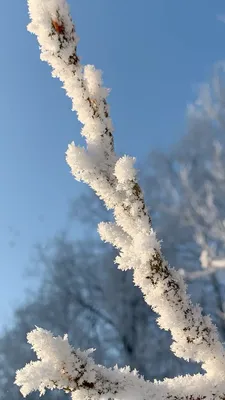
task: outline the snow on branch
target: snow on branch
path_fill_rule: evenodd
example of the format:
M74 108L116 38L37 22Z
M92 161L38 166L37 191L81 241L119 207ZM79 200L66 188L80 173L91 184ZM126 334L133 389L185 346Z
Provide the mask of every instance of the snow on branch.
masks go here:
M70 15L67 2L63 0L28 0L29 13L31 21L28 26L28 30L37 36L41 52L41 60L48 62L52 67L52 77L58 77L63 83L63 87L66 91L67 96L71 98L72 102L72 109L77 112L78 119L84 126L81 133L86 139L89 152L93 157L95 156L96 162L101 162L103 170L105 163L108 167L114 163L114 146L112 133L113 129L111 119L109 115L109 107L106 100L109 92L110 91L102 86L101 71L96 70L94 67L89 65L82 67L77 53L77 46L79 39L75 31L75 28Z
M152 227L151 219L144 201L144 196L137 180L137 173L134 167L135 158L127 156L120 158L114 153L113 130L106 99L109 91L102 86L101 75L93 66L82 67L77 54L78 38L65 0L28 0L29 11L31 20L28 29L37 36L41 51L41 59L49 63L53 70L52 75L62 81L67 94L72 100L73 109L77 112L79 121L83 124L82 133L86 140L87 145L86 149L78 147L73 143L69 145L66 155L66 159L75 178L88 184L105 203L107 209L113 209L115 223L100 223L98 229L101 238L121 250L115 261L122 270L133 269L134 282L142 291L146 301L159 316L157 321L160 327L171 332L173 342L171 348L177 357L202 363L202 368L207 372L204 377L195 376L191 378L179 377L172 381L171 386L185 381L182 393L177 398L187 399L224 398L225 353L223 346L219 340L217 330L208 316L203 316L200 307L192 304L182 277L164 259L161 252L160 244ZM65 389L69 385L73 398L98 399L97 387L99 369L87 361L84 367L80 359L81 353L73 353L73 357L69 355L68 345L65 341L65 355L70 367L64 371L64 367L61 368L62 359L55 347L49 353L52 361L37 347L39 356L43 359L18 372L16 383L24 388L22 393L27 394L33 389L60 387ZM93 385L92 388L82 387L87 393L91 388L95 391L77 398L73 380L81 375L81 381ZM138 395L135 391L135 395L116 394L113 399L150 399L152 394ZM165 381L161 383L155 383L156 388L166 385ZM33 343L34 332L27 338ZM189 390L189 394L183 395L184 390ZM214 396L208 387L213 387ZM52 342L47 333L46 340ZM117 375L117 383L121 382ZM201 395L207 389L207 394ZM42 373L42 368L47 372ZM110 398L108 394L105 398Z
M96 365L90 355L94 350L81 351L70 346L67 336L62 337L54 337L50 332L40 328L37 328L26 335L28 340L37 355L38 361L32 362L17 372L15 383L21 387L21 392L24 397L35 390L39 390L41 395L45 394L46 389L60 389L72 394L72 400L97 400L101 399L107 400L111 399L124 400L148 400L152 399L161 400L167 399L174 400L185 400L216 399L218 395L225 391L225 383L217 386L205 375L198 374L194 376L188 376L171 379L165 379L164 382L157 382L153 383L145 380L140 376L136 370L131 372L129 367L118 369L117 366L112 369L108 369L100 365Z
M147 384L142 377L139 377L137 371L130 372L129 367L120 370L116 367L112 370L95 364L89 354L93 352L93 348L83 352L73 348L69 345L67 336L62 337L53 337L51 333L40 328L37 328L28 334L28 341L36 353L39 360L26 365L22 370L17 371L16 379L15 383L22 387L21 392L25 396L35 390L39 390L42 396L46 389L60 389L72 394L72 399L100 399L113 397L124 398L129 395L129 398L142 399L149 397L154 385L151 383Z

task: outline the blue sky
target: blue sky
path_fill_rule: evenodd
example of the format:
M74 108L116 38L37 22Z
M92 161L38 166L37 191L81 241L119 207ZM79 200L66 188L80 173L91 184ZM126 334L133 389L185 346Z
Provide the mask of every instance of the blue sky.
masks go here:
M225 25L217 20L217 15L225 13L224 2L220 0L191 0L187 1L173 0L112 0L71 0L71 11L80 37L79 52L83 63L90 63L103 70L105 85L113 89L109 99L115 130L116 150L138 157L136 161L141 162L150 150L156 148L167 149L185 133L185 110L187 102L193 100L197 84L210 78L213 63L225 57ZM0 327L10 321L12 309L24 299L24 289L32 284L24 276L24 269L31 264L34 244L40 241L44 243L65 225L69 201L84 191L84 185L73 180L65 160L64 154L68 144L73 140L78 144L82 144L75 113L71 112L71 104L61 88L61 83L50 76L50 68L39 59L39 51L36 38L25 30L28 20L26 0L11 2L1 0L2 17L0 27L1 39L0 90L0 182L1 186L0 207L0 268L1 272L0 289ZM74 237L80 233L80 225L74 224Z

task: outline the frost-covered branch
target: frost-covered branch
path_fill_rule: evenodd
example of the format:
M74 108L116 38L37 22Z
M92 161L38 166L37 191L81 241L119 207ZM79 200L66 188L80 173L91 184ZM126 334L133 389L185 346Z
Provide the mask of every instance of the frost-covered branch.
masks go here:
M114 164L114 146L112 132L112 123L109 114L109 107L106 100L109 92L106 88L102 87L101 71L97 70L91 64L82 68L77 52L77 46L79 39L76 33L68 8L67 2L63 0L39 0L41 1L28 0L29 11L31 22L28 26L28 30L37 36L41 51L41 60L46 61L53 67L52 76L57 77L63 82L63 87L66 91L67 95L72 99L72 109L77 112L78 119L84 126L81 133L86 139L89 153L103 169Z
M75 178L88 184L105 203L107 209L113 209L115 223L100 223L98 228L101 238L121 250L115 261L122 270L133 269L134 282L142 291L146 301L159 316L158 323L161 328L170 331L173 339L172 350L177 357L202 363L202 367L208 374L200 379L208 389L207 382L213 382L215 396L208 390L207 397L201 397L198 390L197 398L212 398L224 392L223 385L225 370L225 354L224 349L218 338L218 331L208 316L202 316L200 307L192 304L182 277L166 262L162 255L160 245L152 228L151 219L144 201L144 196L138 183L134 165L135 159L127 156L120 158L114 152L112 125L106 100L109 91L102 87L100 74L93 66L82 67L77 54L78 39L71 19L66 1L62 0L28 0L31 22L28 29L37 36L41 51L41 59L49 63L53 70L52 75L62 81L67 94L72 100L73 108L77 113L79 121L83 124L82 133L86 140L87 149L78 147L73 143L67 148L66 159ZM57 382L58 387L64 388L71 384L73 399L77 398L73 391L78 387L67 377L62 383L60 378L64 368L59 369L58 359L52 352L46 362L31 363L32 374L38 381L34 388L47 387L52 388L50 381ZM82 375L83 364L75 357L75 361L69 354L69 350L65 349L70 367L65 374L76 380L81 372L81 381L92 385L93 381ZM82 398L94 398L97 388L96 371L92 364L86 363L87 367L95 384L94 391ZM179 377L174 382L185 382L185 391L189 390L190 396L180 398L195 398L195 383L197 375L189 385ZM16 383L23 386L23 379L27 382L30 368L17 373ZM151 398L150 394L142 396L135 393L134 398L146 399ZM43 376L40 371L46 366L46 381L42 382ZM115 398L132 398L130 393L128 397L118 394ZM50 370L51 357L56 366ZM28 393L31 388L27 388L24 393ZM118 377L117 382L121 382Z
M129 366L118 370L117 366L112 369L108 369L94 363L93 359L89 356L94 350L90 349L84 352L73 348L69 343L67 336L62 337L53 337L51 333L39 327L27 334L28 341L37 355L38 361L32 362L17 372L15 383L21 387L21 392L24 396L38 389L41 395L45 394L46 389L60 389L72 394L72 399L77 400L90 399L95 400L102 399L107 400L111 399L124 400L146 400L157 399L164 400L168 399L173 400L183 400L216 399L221 393L225 393L225 382L217 385L205 376L199 374L192 376L179 377L172 379L165 379L164 382L157 382L153 383L145 380L140 376L136 370L131 372ZM224 394L220 399L225 398Z
M146 302L160 315L158 322L161 328L171 331L174 341L171 347L176 355L187 360L191 359L198 362L203 362L203 367L208 373L215 374L217 370L224 371L224 350L222 345L219 341L217 331L209 317L203 317L199 306L194 307L186 293L186 288L182 279L176 271L168 266L161 253L160 245L152 228L145 204L143 194L138 184L135 170L133 166L135 159L127 156L122 157L116 162L114 174L116 180L112 183L108 178L108 174L96 169L95 160L82 148L82 154L73 142L69 147L67 153L67 161L76 179L81 179L88 184L105 203L106 207L114 210L115 223L100 223L98 229L102 239L112 244L121 251L116 260L122 270L133 268L134 272L134 283L140 287L145 297Z

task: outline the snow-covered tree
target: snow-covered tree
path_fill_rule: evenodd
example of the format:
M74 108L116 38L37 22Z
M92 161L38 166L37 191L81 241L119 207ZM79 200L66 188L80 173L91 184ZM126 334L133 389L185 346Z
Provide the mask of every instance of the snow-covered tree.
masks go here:
M86 140L86 149L78 147L73 143L69 147L66 154L66 159L75 178L88 184L104 202L107 208L113 210L114 222L107 223L101 222L97 227L102 240L110 243L120 251L115 260L121 270L132 269L134 283L142 292L146 302L159 315L157 321L161 329L169 330L173 341L171 349L177 357L201 363L205 375L181 376L159 382L144 381L137 371L130 372L129 367L122 369L108 369L96 364L90 356L92 349L85 351L77 350L70 345L67 336L55 337L48 331L38 328L28 333L28 341L37 355L38 361L32 362L17 372L15 381L24 396L35 390L44 395L46 389L60 389L71 394L72 399L152 399L225 399L225 352L222 344L219 340L217 329L208 316L203 316L200 307L192 304L183 279L175 269L170 267L162 255L160 243L156 237L134 166L135 158L127 156L119 157L115 154L112 127L107 100L108 91L102 85L101 74L92 66L81 66L77 51L78 38L65 0L28 0L31 22L28 29L37 36L41 51L41 59L48 62L52 67L54 76L61 80L68 96L72 99L73 108L77 113L79 121L83 124L82 133Z
M225 203L224 199L225 191L225 166L224 103L225 99L224 72L224 64L220 63L215 65L215 67L211 84L201 84L199 95L195 103L188 106L187 120L188 124L188 132L170 152L165 153L159 152L150 155L145 170L143 179L147 194L147 199L155 213L153 217L165 241L164 248L169 257L193 287L204 286L205 291L200 291L205 308L217 313L223 320L216 319L224 341L225 338L224 309L224 288L225 264L224 260L225 236ZM169 235L172 229L173 234Z

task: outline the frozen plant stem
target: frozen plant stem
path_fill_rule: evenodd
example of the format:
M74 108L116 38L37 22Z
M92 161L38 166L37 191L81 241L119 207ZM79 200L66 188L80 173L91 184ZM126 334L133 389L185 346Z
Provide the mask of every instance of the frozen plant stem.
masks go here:
M171 389L176 384L179 391L176 396L181 399L219 398L223 398L225 391L224 379L225 355L224 349L218 337L218 333L210 318L202 315L200 307L192 304L182 277L166 262L162 255L160 245L152 228L151 220L144 202L144 197L138 182L134 166L135 159L128 156L120 158L114 152L113 129L107 102L108 90L102 86L101 73L92 66L82 66L77 55L77 46L78 40L66 1L62 0L28 0L29 11L31 22L27 29L36 35L40 46L42 60L52 66L52 76L60 79L67 94L72 99L72 109L77 112L78 119L83 125L81 133L86 138L86 149L70 144L66 153L66 159L75 178L88 184L104 202L107 208L113 210L115 223L100 223L98 229L101 239L110 243L121 251L115 260L121 270L133 269L134 282L142 291L146 301L159 316L157 321L160 327L171 332L173 341L171 349L177 357L202 363L202 367L206 372L205 376L185 377L168 380ZM50 379L45 373L45 379L25 390L29 376L29 368L44 368L46 355L39 361L17 372L16 382L24 394L34 390L46 387L50 388L59 387L72 392L73 399L98 399L100 395L96 388L97 382L103 384L104 379L91 375L91 381L85 378L85 382L91 382L91 386L74 383L74 360L69 360L69 350L67 359L62 366L63 359L60 359L54 379ZM159 387L165 383L155 383L155 394L151 383L151 392L147 397L140 390L140 398L136 393L134 398L147 399L155 396L159 398ZM114 398L125 399L130 391L122 389L118 384L117 391L113 393ZM70 377L66 386L58 383L65 374ZM190 394L184 394L188 382L192 390ZM78 380L84 382L82 370ZM78 393L85 390L85 397ZM71 363L67 370L67 361ZM129 373L126 379L131 379ZM35 340L42 337L37 335ZM168 396L167 391L163 396Z

